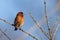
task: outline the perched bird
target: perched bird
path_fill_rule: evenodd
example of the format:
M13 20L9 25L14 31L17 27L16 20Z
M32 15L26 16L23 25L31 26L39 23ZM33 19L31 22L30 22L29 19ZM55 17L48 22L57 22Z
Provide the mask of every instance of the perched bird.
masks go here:
M16 30L22 27L24 23L24 16L23 12L18 12L14 21L14 24L13 24L15 28L14 30Z

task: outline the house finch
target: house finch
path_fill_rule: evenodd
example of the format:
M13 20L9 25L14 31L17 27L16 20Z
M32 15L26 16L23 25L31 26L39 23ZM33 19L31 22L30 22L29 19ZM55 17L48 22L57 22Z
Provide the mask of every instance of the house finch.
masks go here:
M17 30L17 29L22 27L24 23L24 17L23 12L18 12L18 15L17 13L13 26L14 24L15 29L13 30Z

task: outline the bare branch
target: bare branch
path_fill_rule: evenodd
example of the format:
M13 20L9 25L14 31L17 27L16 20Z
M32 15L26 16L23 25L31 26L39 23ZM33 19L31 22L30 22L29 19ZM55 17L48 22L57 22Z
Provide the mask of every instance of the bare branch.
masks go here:
M48 22L48 17L46 11L46 0L44 0L44 8L45 14L46 22L48 29L49 34L50 38L49 40L52 40L52 31L51 33L50 29L51 31L50 26Z
M55 21L53 31L54 31L53 34L53 40L55 39L55 36L58 29L60 25L60 22L57 26L56 24L57 24ZM59 14L56 19L57 22L58 20Z
M10 24L8 25L13 25L11 23L1 18L0 19L1 20L4 22Z
M6 36L8 35L0 29L1 32L10 40L11 40L10 37Z
M20 28L20 30L26 34L27 34L33 38L37 40L38 40L36 37L28 33Z
M0 38L2 38L3 34L2 35L1 33ZM5 28L4 33L7 31Z
M57 32L60 25L59 23L55 29L54 36L53 34L53 39L55 39L56 32Z
M48 17L46 11L46 0L44 0L44 9L45 13L46 23L49 31L50 33L50 27L48 21Z
M34 39L38 40L36 37L28 33L22 29L19 30L30 36ZM1 18L0 19L1 20L6 23L7 23L12 26L13 25L9 22ZM3 31L4 35L7 35L4 33ZM1 28L0 30L1 32Z
M42 27L40 27L40 25L35 19L30 12L30 15L33 20L39 29L43 32L45 36L49 39L48 34L47 32L42 29Z

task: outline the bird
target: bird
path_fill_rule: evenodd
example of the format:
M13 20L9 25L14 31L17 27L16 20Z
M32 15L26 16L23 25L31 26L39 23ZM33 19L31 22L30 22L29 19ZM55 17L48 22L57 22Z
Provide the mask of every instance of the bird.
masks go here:
M17 30L21 28L24 24L24 13L22 12L18 12L15 18L14 23L15 24L11 24L16 28L13 30Z

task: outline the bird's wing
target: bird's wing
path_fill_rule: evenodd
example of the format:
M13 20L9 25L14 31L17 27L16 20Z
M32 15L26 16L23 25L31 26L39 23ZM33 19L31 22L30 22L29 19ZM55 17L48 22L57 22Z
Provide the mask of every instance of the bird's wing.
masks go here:
M17 23L17 20L16 22L17 18L17 16L14 21L14 27Z

